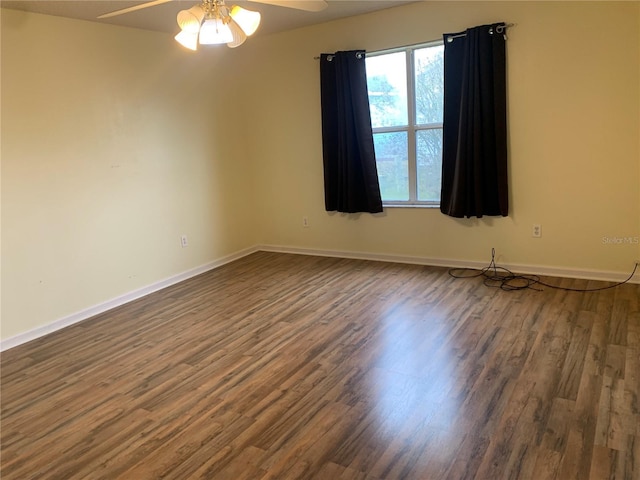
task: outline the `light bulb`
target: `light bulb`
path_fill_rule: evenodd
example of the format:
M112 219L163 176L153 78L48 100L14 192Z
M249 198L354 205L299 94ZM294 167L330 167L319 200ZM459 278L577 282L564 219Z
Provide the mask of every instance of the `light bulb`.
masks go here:
M221 19L215 18L205 20L200 30L199 43L202 44L219 44L232 42L234 40L233 35L228 26L223 23Z

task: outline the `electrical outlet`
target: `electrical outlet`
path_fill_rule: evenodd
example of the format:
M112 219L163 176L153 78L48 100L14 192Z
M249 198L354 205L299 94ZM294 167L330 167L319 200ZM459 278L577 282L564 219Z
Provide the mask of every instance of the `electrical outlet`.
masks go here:
M308 228L309 226L309 221L307 216L303 216L302 221L302 225L304 228Z
M187 235L182 234L180 238L181 247L184 248L188 246L188 240Z
M532 237L536 238L540 238L541 236L541 225L539 224L533 224L532 229Z

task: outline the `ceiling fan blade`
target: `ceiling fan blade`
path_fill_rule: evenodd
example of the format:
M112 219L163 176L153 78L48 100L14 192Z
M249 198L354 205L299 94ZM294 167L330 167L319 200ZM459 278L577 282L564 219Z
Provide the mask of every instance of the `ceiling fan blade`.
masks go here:
M317 12L326 9L328 5L325 0L249 0L253 2L290 8L313 12Z
M147 2L141 4L126 8L118 10L98 16L97 18L100 19L108 18L128 13L154 6L170 2L171 0L155 0Z

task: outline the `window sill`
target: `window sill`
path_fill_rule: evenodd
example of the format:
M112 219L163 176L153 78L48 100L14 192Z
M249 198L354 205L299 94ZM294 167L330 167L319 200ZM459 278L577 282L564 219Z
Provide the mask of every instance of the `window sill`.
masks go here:
M391 204L385 203L383 201L383 208L418 208L435 209L439 209L441 205L437 204L399 204L395 203Z

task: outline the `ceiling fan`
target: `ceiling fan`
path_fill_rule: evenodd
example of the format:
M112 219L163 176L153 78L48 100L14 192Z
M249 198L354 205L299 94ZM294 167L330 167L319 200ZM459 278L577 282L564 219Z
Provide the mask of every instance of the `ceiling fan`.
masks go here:
M191 50L197 50L197 45L224 44L232 48L239 46L251 35L256 31L260 23L260 13L236 6L227 6L224 0L201 0L200 4L195 5L187 10L180 11L177 16L177 23L182 30L174 37L180 44ZM313 12L324 10L328 5L325 0L248 0L253 2ZM128 13L173 1L174 0L153 0L141 4L100 15L99 19L107 18Z

